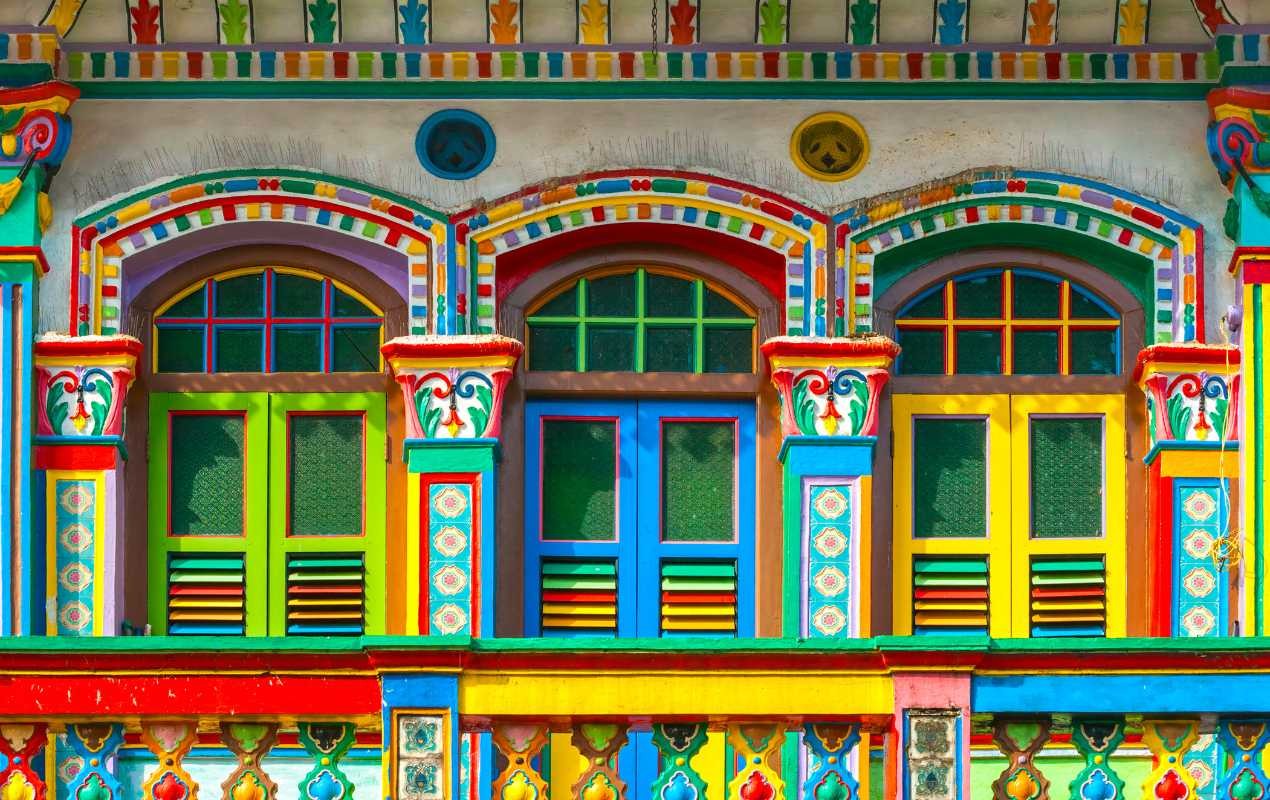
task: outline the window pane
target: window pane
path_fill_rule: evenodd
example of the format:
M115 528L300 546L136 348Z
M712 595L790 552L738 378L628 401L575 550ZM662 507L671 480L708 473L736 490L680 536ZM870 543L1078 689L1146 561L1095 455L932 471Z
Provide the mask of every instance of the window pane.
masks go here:
M956 332L956 374L1002 374L1001 330L961 330Z
M957 318L989 318L994 319L1002 317L1002 276L998 273L959 280L954 284L955 298L955 310Z
M692 372L694 368L694 329L690 327L647 327L646 332L645 359L645 372Z
M1114 315L1110 313L1099 303L1094 300L1088 295L1073 285L1070 294L1070 317L1076 319L1114 319Z
M707 287L705 291L704 301L703 316L709 318L745 318L749 316L733 302L721 294Z
M1070 334L1071 346L1071 374L1116 374L1119 360L1116 344L1117 330L1090 330L1072 329Z
M1032 318L1055 319L1060 316L1060 283L1042 278L1015 272L1013 276L1013 312L1015 318Z
M1031 484L1031 502L1032 536L1036 538L1071 537L1096 537L1102 535L1103 523L1102 485L1103 481L1102 422L1101 418L1034 418L1030 420Z
M275 315L283 317L324 317L323 289L324 282L301 276L282 273L274 273L274 303Z
M666 318L695 318L695 288L693 282L674 277L649 273L645 278L646 316Z
M532 316L572 317L577 316L577 290L575 286L555 296L536 311Z
M215 313L216 317L258 318L263 316L264 273L256 273L216 281L214 285Z
M159 372L205 372L204 359L205 351L204 328L178 328L158 327L157 368Z
M242 535L244 522L244 453L245 417L240 414L173 414L170 418L170 522L172 535Z
M916 302L906 311L902 314L902 318L923 319L944 319L944 287L941 286L933 290L925 297Z
M589 280L587 286L587 315L594 317L634 317L636 313L636 277L634 272L622 275L615 275Z
M1053 375L1059 373L1059 361L1058 357L1059 335L1057 331L1045 330L1016 330L1013 335L1013 370L1015 374Z
M332 372L380 372L379 349L379 327L356 327L341 325L332 329L333 342L332 365Z
M531 325L529 333L529 360L528 369L533 370L575 371L577 367L577 326L561 326Z
M901 349L897 371L903 374L945 374L945 343L943 330L925 330L899 329L898 334L898 343Z
M753 334L751 329L706 327L703 334L704 343L703 366L705 373L747 373L753 370L752 348L753 344Z
M273 331L274 341L274 372L322 372L322 332L320 327L275 327Z
M635 330L633 326L610 326L590 325L587 330L587 346L586 370L591 371L631 371L635 369Z
M913 536L917 538L938 537L982 537L987 535L987 419L916 418L913 422Z
M174 304L162 314L160 318L189 317L206 317L206 288L200 288Z
M542 539L549 540L611 541L616 539L617 421L598 421L544 420L542 430Z
M229 372L263 372L263 330L258 328L235 328L217 327L215 331L215 371L220 373Z
M333 292L333 317L373 317L378 316L375 312L353 296L334 287Z
M288 418L289 474L289 535L310 536L361 535L363 526L363 438L364 420L361 414L328 415L312 414L289 414Z
M662 537L664 541L680 542L693 541L732 541L735 534L735 424L731 422L668 422L662 426L662 486L663 496Z

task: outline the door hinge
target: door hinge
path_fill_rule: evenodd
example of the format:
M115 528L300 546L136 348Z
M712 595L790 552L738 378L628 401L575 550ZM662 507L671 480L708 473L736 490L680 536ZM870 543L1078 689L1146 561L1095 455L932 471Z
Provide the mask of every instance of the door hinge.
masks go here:
M386 463L392 463L391 452L392 440L390 434L385 434L384 459Z

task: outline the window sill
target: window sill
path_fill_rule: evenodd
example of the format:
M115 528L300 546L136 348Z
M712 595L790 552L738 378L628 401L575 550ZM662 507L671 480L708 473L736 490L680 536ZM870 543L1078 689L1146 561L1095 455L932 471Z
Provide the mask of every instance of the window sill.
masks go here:
M537 371L522 373L523 386L527 394L581 394L599 396L628 395L634 393L644 393L673 396L755 397L761 386L761 377L753 373L705 374L681 373L575 372L555 372Z

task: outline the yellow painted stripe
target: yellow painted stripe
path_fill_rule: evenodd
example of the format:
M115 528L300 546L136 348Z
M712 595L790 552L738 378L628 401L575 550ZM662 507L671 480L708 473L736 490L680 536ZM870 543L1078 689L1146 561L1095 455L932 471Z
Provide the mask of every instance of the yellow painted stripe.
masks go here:
M735 630L735 620L727 619L682 618L684 619L662 619L662 630L695 630L728 631Z
M616 612L614 604L596 604L592 605L582 604L546 603L542 606L543 616L556 615L599 616L615 616Z
M662 617L697 616L735 616L735 608L731 605L690 605L668 604L662 606Z
M608 617L587 617L579 618L556 616L543 616L543 627L552 628L616 628L616 618L612 616Z

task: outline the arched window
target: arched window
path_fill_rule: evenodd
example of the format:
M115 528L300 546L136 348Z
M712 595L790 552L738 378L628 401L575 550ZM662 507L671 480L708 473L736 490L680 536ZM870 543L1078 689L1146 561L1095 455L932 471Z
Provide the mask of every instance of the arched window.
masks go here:
M157 310L154 323L154 368L156 372L196 373L265 372L378 372L381 368L379 348L382 342L383 314L351 288L314 273L283 267L266 267L225 273L190 285Z
M744 373L754 371L756 318L725 292L700 279L646 266L590 275L559 287L529 310L527 317L528 369L535 371L595 371L708 373Z

